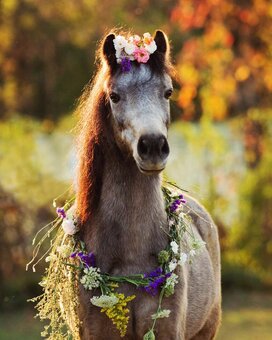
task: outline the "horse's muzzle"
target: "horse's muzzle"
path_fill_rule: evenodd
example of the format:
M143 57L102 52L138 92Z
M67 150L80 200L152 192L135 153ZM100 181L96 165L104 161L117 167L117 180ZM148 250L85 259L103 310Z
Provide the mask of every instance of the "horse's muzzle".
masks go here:
M141 171L145 173L152 172L152 173L161 171L164 169L170 151L169 146L167 140L164 135L151 134L147 134L141 136L138 141L137 149L139 160L138 165Z

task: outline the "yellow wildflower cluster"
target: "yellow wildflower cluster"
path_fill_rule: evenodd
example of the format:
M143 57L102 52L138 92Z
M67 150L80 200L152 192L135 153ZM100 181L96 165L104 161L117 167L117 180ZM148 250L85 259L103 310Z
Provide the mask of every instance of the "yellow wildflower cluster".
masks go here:
M107 316L111 319L113 323L120 332L121 337L124 337L126 333L129 319L128 312L129 314L129 310L130 309L126 308L128 302L132 301L136 296L134 295L126 297L124 296L126 295L119 293L121 294L115 293L117 294L113 294L118 298L118 303L117 303L113 306L109 308L103 308L102 307L101 312L105 312Z

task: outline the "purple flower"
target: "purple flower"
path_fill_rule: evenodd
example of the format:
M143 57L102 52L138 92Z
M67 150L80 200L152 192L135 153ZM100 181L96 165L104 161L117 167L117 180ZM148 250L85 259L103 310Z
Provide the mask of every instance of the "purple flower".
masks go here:
M131 69L131 63L130 59L129 59L125 57L124 56L121 60L121 66L122 72L129 72Z
M179 196L181 203L185 203L184 204L187 202L186 199L185 199L183 194L179 195Z
M182 194L178 196L180 197L177 199L171 204L170 209L171 212L175 212L181 203L186 203L187 201L185 200L183 195Z
M81 253L77 255L79 256L83 264L84 264L88 267L95 267L95 257L93 253L91 252L88 254L83 254L81 251Z
M64 219L66 216L66 212L65 212L64 208L57 207L56 212L58 216Z
M154 278L162 275L163 273L163 271L161 267L159 267L153 271L149 272L151 273L146 273L144 274L144 278Z
M79 257L81 261L85 266L90 267L95 267L95 257L94 253L91 252L87 254L85 254L81 251L79 252L74 252L69 256L72 258Z
M165 282L167 278L171 276L171 273L167 273L164 275L162 275L158 277L153 281L151 281L148 285L144 287L144 289L147 293L153 295L154 297L157 293L158 295L159 290L161 287Z

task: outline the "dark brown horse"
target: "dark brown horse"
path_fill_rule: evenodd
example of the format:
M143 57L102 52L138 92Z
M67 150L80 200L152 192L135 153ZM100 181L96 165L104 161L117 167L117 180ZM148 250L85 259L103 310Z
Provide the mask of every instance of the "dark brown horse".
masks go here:
M104 39L99 52L100 66L91 87L86 90L80 109L81 116L79 146L77 210L81 225L81 233L88 250L96 253L97 265L102 271L115 275L124 275L149 272L158 266L157 254L168 245L169 239L160 227L167 227L167 220L161 188L160 172L164 169L169 152L167 137L167 131L170 119L169 106L169 97L172 91L171 75L172 69L169 58L169 48L167 38L163 32L157 31L154 38L158 49L150 56L150 60L145 64L132 63L132 69L128 72L122 72L116 60L113 42L114 34L110 34ZM205 209L188 196L187 209L192 218L192 227L198 238L206 242L206 248L195 259L192 264L185 264L176 269L179 279L174 295L163 300L163 308L171 309L170 318L160 320L155 328L156 339L164 340L201 339L212 339L215 335L220 322L221 308L220 275L220 259L217 229ZM82 322L81 338L87 340L108 340L121 339L111 322L98 308L90 304L91 293L80 287L80 318ZM130 285L123 284L118 289L128 295L136 294L137 298L130 303L130 319L125 339L140 340L150 327L150 315L156 312L157 299Z

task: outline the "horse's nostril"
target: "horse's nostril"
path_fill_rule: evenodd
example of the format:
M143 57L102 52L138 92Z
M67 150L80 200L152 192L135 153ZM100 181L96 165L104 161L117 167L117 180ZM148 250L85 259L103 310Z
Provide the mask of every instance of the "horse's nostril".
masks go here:
M149 144L148 139L146 139L142 137L139 139L138 146L138 153L140 156L140 157L144 159L144 158L148 156L149 150Z
M152 134L148 135L145 135L140 137L137 148L138 149L138 153L141 159L145 161L150 160L154 162L160 161L166 159L169 153L169 148L167 140L164 136L160 135L157 135Z
M169 152L169 146L167 141L165 137L161 137L160 140L160 148L161 156L166 157L168 156Z

